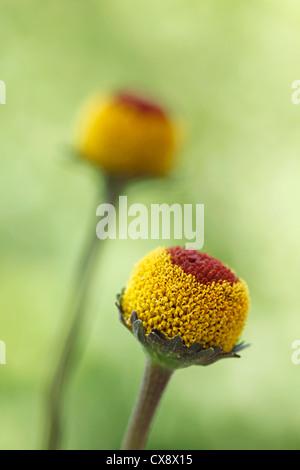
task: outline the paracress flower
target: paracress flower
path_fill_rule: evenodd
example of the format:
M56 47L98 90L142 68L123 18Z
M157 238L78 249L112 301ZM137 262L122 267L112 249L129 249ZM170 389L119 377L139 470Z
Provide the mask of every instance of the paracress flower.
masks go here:
M118 93L105 98L97 96L88 101L80 113L76 133L76 149L80 156L100 166L103 170L112 175L128 177L143 176L165 176L172 167L177 138L176 127L170 115L158 105L134 94L128 93Z
M136 266L121 299L121 307L125 323L130 327L130 318L134 310L138 319L142 321L146 336L154 329L164 334L167 339L171 339L178 335L187 347L200 343L204 350L219 345L226 354L232 351L240 336L246 323L249 307L249 297L247 285L244 281L237 278L233 271L228 268L216 259L204 253L177 247L167 249L160 247L146 255Z

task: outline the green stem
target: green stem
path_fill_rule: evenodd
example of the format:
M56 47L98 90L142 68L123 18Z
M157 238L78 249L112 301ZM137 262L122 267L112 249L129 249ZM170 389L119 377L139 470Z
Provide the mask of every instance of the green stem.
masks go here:
M93 218L93 229L89 235L84 249L77 279L74 285L73 295L67 312L66 321L69 323L70 316L74 316L62 342L63 346L59 358L50 386L47 405L47 413L48 417L47 422L48 428L47 442L46 446L48 450L55 450L59 448L62 440L62 419L66 389L71 373L78 346L86 321L87 304L93 277L97 264L97 258L103 243L96 237L95 228L95 218ZM112 204L116 204L121 189L125 182L112 177L106 177L106 202Z
M122 445L122 450L142 450L145 446L153 419L161 398L166 387L174 370L166 369L147 358L143 380L139 396Z

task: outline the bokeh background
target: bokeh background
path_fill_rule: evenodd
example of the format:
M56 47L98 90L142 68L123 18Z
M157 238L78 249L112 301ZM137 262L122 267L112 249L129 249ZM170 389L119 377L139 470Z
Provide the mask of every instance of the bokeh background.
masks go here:
M57 357L57 340L64 326L64 312L81 248L97 205L101 203L101 185L90 167L76 163L70 157L74 117L81 103L90 93L128 87L146 92L165 103L181 121L185 137L173 175L168 180L135 183L128 190L129 203L205 203L205 251L229 264L248 283L251 295L251 313L243 338L252 344L240 360L227 360L205 368L193 367L177 372L170 383L156 417L148 444L148 449L296 449L300 447L300 367L291 363L292 342L300 337L299 241L300 107L291 103L292 82L300 78L300 6L297 0L208 1L190 0L54 0L50 2L2 0L0 10L0 78L7 84L7 105L0 105L0 175L1 213L0 254L1 258L0 337L7 345L7 365L0 366L0 449L33 449L42 447L45 385ZM119 323L114 303L116 294L124 286L135 262L148 251L157 246L157 241L108 241L99 264L89 305L89 330L82 353L77 359L66 405L64 449L118 449L140 385L145 358L137 342Z

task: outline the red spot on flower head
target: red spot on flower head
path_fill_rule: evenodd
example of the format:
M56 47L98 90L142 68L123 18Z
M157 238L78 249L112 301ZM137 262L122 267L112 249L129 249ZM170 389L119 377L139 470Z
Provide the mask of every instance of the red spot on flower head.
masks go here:
M210 284L213 282L219 282L226 281L232 284L239 281L239 280L231 270L225 266L218 260L204 253L199 252L195 250L190 250L180 247L173 247L166 250L171 255L172 263L178 266L187 274L192 274L200 284Z
M165 116L165 112L160 106L144 97L129 93L130 92L118 92L115 97L117 102L128 105L136 109L142 113L153 113L161 116Z

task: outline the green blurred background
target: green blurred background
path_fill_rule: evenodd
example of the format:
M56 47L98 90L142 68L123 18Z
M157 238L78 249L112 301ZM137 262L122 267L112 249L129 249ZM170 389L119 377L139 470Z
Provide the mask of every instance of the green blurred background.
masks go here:
M295 449L300 447L300 367L291 363L292 342L300 337L299 239L300 107L291 103L292 82L300 78L300 8L298 0L249 1L149 0L54 0L50 2L2 0L0 10L0 77L7 85L7 105L0 105L1 253L0 339L6 342L8 364L0 366L0 449L33 449L42 446L45 384L57 358L57 339L62 332L64 313L81 247L97 204L101 204L97 179L89 166L74 163L69 157L74 117L83 100L92 92L127 87L147 92L169 106L183 123L186 141L180 152L178 166L169 180L136 183L127 191L129 203L205 203L205 250L231 266L247 281L251 295L251 314L243 338L253 346L242 353L242 359L219 362L208 368L193 367L177 372L170 383L156 417L148 444L148 449ZM116 294L124 286L135 262L148 251L157 246L157 241L112 241L108 240L99 266L89 306L90 330L73 376L66 405L64 449L118 449L139 388L145 358L137 342L119 323L114 303Z

